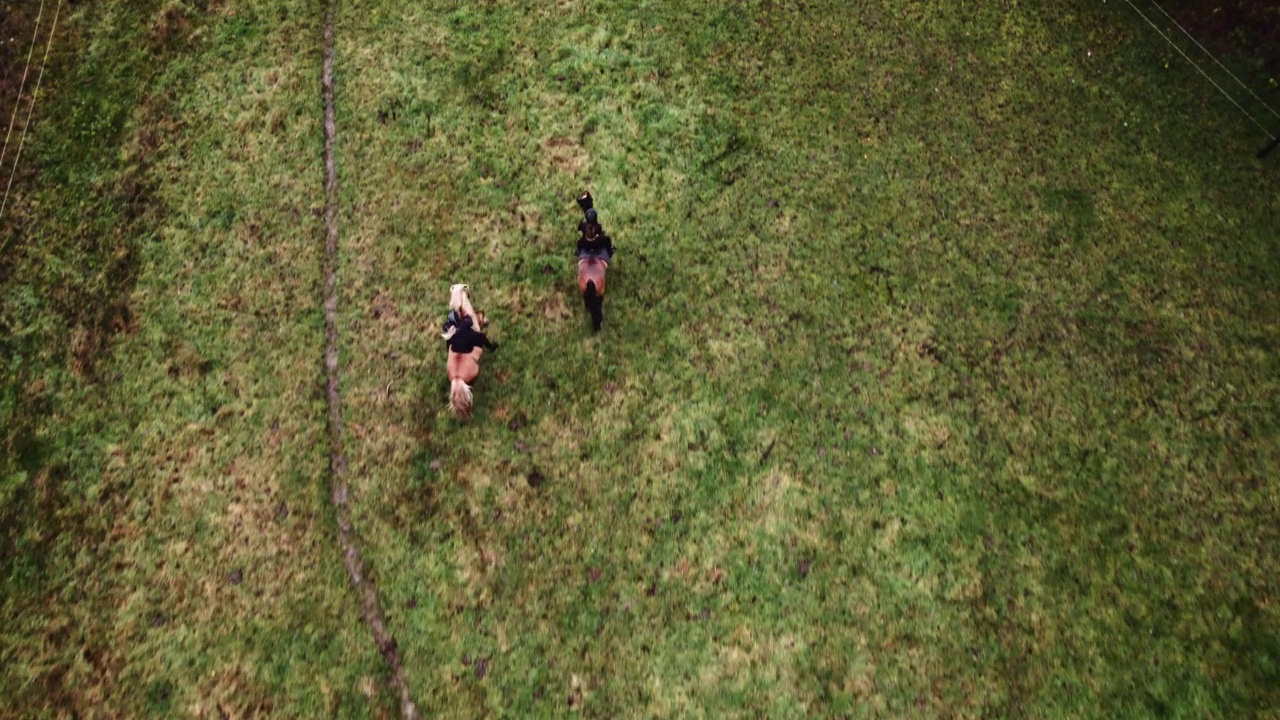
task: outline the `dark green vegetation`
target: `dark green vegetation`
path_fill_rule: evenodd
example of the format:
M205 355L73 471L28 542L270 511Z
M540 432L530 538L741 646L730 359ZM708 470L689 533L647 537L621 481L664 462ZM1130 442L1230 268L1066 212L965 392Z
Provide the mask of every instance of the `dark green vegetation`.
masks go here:
M1234 67L1234 72L1244 75L1247 80L1269 89L1273 97L1276 90L1280 89L1280 0L1226 0L1222 2L1206 2L1202 0L1170 0L1160 6L1201 43L1217 55L1225 55Z
M342 187L344 389L357 521L421 710L438 716L769 716L1256 717L1280 708L1280 487L1278 175L1251 159L1261 140L1192 73L1172 64L1124 7L742 2L478 3L346 1L338 14L338 153ZM387 715L395 711L341 571L325 504L321 380L319 15L308 3L258 2L76 11L83 55L66 58L12 232L23 252L5 260L5 440L1 697L13 716L75 708L128 715ZM471 423L448 419L438 326L450 283L469 282L503 349L486 359ZM592 337L572 286L573 193L589 186L618 245L601 335ZM108 135L100 152L74 140L85 131Z

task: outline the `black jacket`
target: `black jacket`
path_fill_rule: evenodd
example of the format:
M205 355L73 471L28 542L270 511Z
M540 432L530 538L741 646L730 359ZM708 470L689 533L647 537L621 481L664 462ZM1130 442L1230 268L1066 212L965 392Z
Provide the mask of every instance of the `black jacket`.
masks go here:
M476 330L471 317L464 317L459 323L449 319L444 326L445 333L451 327L456 327L454 335L445 342L452 352L463 354L471 353L477 346L490 350L496 349L496 344L492 343L483 332Z
M577 243L576 254L580 258L585 255L594 256L604 255L607 260L614 255L615 249L612 240L608 235L599 234L594 241L587 240L585 236L580 238Z
M578 223L577 229L581 236L585 238L588 228L591 224L589 221L584 219ZM595 225L597 235L604 235L606 234L599 222L597 221Z
M594 223L584 219L577 225L580 236L577 245L576 256L581 257L585 255L597 255L604 254L607 258L611 258L614 252L613 242L598 221ZM587 231L594 225L595 240L587 240Z

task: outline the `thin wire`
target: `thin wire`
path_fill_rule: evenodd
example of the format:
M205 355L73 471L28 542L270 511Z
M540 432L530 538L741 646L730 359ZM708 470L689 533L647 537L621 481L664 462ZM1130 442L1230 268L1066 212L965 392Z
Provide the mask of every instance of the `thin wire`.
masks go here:
M1152 0L1152 4L1156 6L1164 15L1202 50L1207 55L1212 59L1229 75L1256 100L1268 110L1274 117L1280 118L1280 113L1275 110L1244 83L1221 62L1208 50L1201 44L1166 11L1159 4Z
M33 94L29 111L11 173L2 202L0 202L0 219L2 219L21 155L27 133L39 94L44 72L47 67L49 52L53 42L62 1L59 0L55 13L41 68L36 87Z
M2 166L4 157L7 153L7 149L21 102L22 94L28 74L38 35L38 31L43 11L44 0L41 2L35 23L32 42L18 91L11 119L5 139L3 148L0 152L0 166Z
M1145 20L1176 50L1190 63L1234 105L1269 137L1274 140L1276 136L1250 114L1216 82L1160 29L1153 21L1144 14L1129 0L1124 0Z

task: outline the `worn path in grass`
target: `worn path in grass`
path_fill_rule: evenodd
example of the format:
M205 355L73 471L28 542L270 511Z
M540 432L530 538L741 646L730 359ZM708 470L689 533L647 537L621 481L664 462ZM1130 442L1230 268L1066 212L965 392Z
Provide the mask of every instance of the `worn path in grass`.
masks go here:
M339 186L336 157L337 131L336 123L334 61L335 49L334 2L325 3L323 36L322 89L324 112L324 139L325 201L324 214L325 236L323 269L325 342L324 355L329 437L329 469L331 476L332 496L343 559L365 623L388 667L390 687L398 697L401 713L405 720L416 720L419 716L406 681L401 656L396 642L388 630L382 603L364 557L352 517L341 393L340 337L338 327L340 286L338 274L339 246L338 220L339 216L338 191Z
M456 3L353 0L344 4L339 56L347 146L344 312L354 492L411 684L425 711L454 717L553 716L575 709L591 716L1107 716L1244 714L1277 704L1277 452L1276 177L1249 161L1258 140L1188 72L1166 69L1134 18L1090 5L995 7L846 3ZM445 416L444 350L436 335L450 283L468 282L503 348L485 358L473 421L460 425ZM621 249L611 273L604 332L592 337L572 288L573 193L589 186Z

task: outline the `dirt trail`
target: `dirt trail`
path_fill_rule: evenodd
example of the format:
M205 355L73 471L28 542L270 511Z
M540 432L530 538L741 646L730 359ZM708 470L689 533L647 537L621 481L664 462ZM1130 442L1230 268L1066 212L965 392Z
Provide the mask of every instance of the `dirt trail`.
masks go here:
M364 620L391 671L390 682L399 699L402 716L408 720L417 720L419 714L409 692L398 647L388 628L376 587L368 576L351 517L347 477L348 465L344 449L344 424L341 406L338 322L338 186L335 153L336 127L334 103L334 17L336 0L326 2L323 55L322 88L324 104L325 162L325 242L324 265L325 361L329 415L330 461L333 502L344 559L352 584L358 595Z

